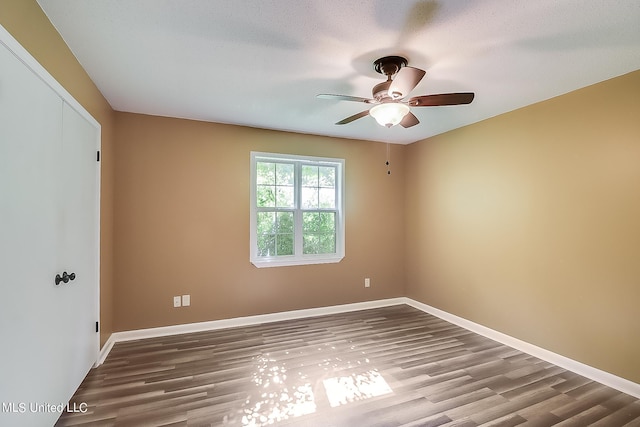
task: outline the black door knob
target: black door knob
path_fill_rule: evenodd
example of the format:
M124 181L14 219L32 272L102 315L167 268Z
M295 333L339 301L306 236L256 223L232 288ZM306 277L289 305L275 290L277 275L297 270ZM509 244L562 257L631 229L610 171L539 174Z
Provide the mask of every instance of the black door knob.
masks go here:
M55 284L58 285L62 282L66 284L67 282L75 280L76 276L77 275L73 272L69 274L65 271L61 277L58 273L55 278Z

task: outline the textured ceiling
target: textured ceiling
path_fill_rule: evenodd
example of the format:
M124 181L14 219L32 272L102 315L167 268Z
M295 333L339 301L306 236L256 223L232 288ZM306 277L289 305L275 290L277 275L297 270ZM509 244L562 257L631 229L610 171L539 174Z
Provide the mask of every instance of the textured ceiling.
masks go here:
M254 127L407 144L626 73L640 68L640 1L636 0L473 0L408 1L370 0L99 0L38 0L40 5L114 110L243 125ZM411 108L422 123L409 129L398 126L388 129L380 126L369 116L340 127L333 123L367 108L367 104L318 99L315 94L328 93L370 97L372 87L385 79L373 70L372 61L386 55L406 55L410 65L428 71L411 95L472 91L477 95L471 105Z

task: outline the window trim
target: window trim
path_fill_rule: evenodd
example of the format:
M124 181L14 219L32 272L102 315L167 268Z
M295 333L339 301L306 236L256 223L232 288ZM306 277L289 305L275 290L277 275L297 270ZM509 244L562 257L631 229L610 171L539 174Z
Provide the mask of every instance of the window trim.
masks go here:
M344 169L345 159L275 153L259 152L252 151L250 166L250 262L258 268L269 267L338 263L345 257L345 212ZM319 166L332 166L336 168L336 252L332 254L318 254L306 255L302 254L281 256L261 257L257 256L257 216L258 208L256 204L257 187L256 182L256 165L258 161L265 161L291 163L295 163L295 168L299 169L301 164L311 164ZM294 211L304 212L305 210L299 207L299 200L300 182L296 180L295 187L296 199ZM295 228L296 238L301 238L302 229Z

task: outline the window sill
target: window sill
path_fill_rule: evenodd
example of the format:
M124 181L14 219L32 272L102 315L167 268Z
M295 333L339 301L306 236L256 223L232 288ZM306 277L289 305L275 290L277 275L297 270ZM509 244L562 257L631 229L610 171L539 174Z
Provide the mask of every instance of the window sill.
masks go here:
M252 259L251 263L258 268L281 267L289 266L310 265L319 264L338 263L345 257L339 255L329 257L289 258L282 259L278 258L268 258Z

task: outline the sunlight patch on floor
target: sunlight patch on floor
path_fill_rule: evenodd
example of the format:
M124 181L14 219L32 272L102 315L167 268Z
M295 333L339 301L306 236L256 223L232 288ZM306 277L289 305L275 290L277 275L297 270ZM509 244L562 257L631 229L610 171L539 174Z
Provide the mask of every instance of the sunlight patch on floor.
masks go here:
M334 347L319 346L316 351L323 357L312 364L297 363L291 367L288 363L289 352L275 355L263 354L254 357L251 378L254 388L247 396L241 407L224 418L224 424L231 426L253 427L273 425L285 420L315 413L318 409L317 400L321 406L326 407L327 401L332 408L351 403L394 392L378 370L372 367L364 352L354 352L348 355L342 354ZM313 395L324 391L327 397ZM282 360L283 356L288 359Z
M380 373L376 370L371 370L363 373L348 375L350 376L334 377L323 380L323 384L331 407L335 407L356 401L391 393L392 390Z
M253 427L269 425L291 418L313 413L317 411L312 386L300 372L292 379L284 365L269 357L262 356L257 359L257 368L251 378L260 391L256 399L248 398L244 406L242 420L242 427Z

